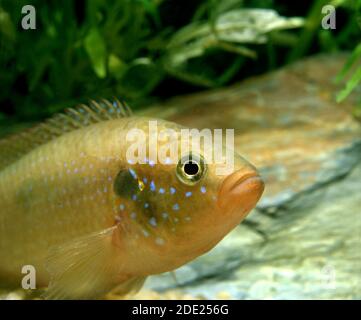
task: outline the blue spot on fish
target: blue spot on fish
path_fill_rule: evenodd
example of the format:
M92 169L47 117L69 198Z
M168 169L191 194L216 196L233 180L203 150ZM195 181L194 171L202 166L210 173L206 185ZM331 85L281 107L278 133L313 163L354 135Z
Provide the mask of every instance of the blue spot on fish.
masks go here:
M119 207L119 209L123 211L125 208L124 204L120 204Z
M154 227L158 226L157 225L157 222L155 218L153 217L149 219L149 224L150 224Z
M153 167L155 166L155 162L153 160L149 160L149 164L152 168Z
M132 196L132 200L135 201L137 200L137 195L135 194L133 195Z
M192 194L192 192L190 191L186 192L185 195L186 197L190 197Z
M151 191L155 191L156 189L156 187L154 181L151 181L150 183L150 187Z
M168 213L162 213L162 215L163 219L167 219L168 217Z
M145 237L148 237L149 236L149 232L143 229L142 228L142 232Z
M164 194L165 192L164 188L160 188L159 191L160 194Z
M176 190L174 187L170 187L170 193L173 194L177 191Z
M146 177L144 177L143 180L144 183L148 183L146 182L148 181Z
M149 203L145 203L144 206L144 208L149 208Z
M206 189L203 185L200 189L200 190L203 194L206 193Z
M165 244L165 240L163 238L157 237L155 241L156 243L156 244L160 245L164 245Z
M175 203L177 204L174 204L172 208L174 208L172 209L176 211L179 210L179 204Z

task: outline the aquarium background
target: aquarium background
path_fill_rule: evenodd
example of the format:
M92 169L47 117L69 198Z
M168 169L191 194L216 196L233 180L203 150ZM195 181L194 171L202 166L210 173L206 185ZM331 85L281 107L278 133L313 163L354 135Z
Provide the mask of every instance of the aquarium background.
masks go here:
M127 101L135 113L168 119L191 127L204 128L235 128L237 150L260 169L266 180L266 192L259 205L244 223L238 227L213 251L172 274L166 274L151 278L137 298L224 298L245 299L334 298L361 299L361 166L361 88L361 0L305 1L297 3L283 0L223 0L195 0L47 1L0 0L0 134L5 135L38 122L61 110L93 99L119 97ZM36 7L36 30L23 30L21 26L21 8L28 3ZM336 10L336 29L322 28L323 7L331 4ZM17 295L24 298L23 293L6 293L2 296Z
M327 1L306 1L290 5L288 1L257 0L249 1L228 0L188 1L167 0L75 1L31 1L36 10L36 30L25 30L21 29L22 7L30 3L24 1L1 0L0 5L1 90L0 95L1 119L38 120L88 98L121 96L135 108L143 107L152 102L178 95L231 84L242 79L276 69L306 56L320 52L328 53L355 49L360 40L360 1L334 1L337 11L337 26L335 30L321 29L322 7L333 2ZM257 10L265 8L271 10L266 12Z

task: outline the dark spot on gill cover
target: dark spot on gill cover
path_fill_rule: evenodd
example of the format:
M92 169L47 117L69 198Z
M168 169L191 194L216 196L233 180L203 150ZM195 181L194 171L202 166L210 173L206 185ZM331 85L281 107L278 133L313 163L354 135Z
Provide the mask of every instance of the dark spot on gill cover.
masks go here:
M121 197L127 198L131 199L132 196L139 193L139 189L138 180L132 176L128 169L124 169L119 172L116 177L114 181L113 187L115 194Z
M113 189L116 195L127 200L132 203L133 207L133 211L138 212L137 219L139 221L144 219L144 225L146 225L148 220L152 217L155 211L156 204L148 195L149 190L149 186L145 186L144 190L140 190L138 178L133 175L128 169L122 169L117 175L114 181ZM144 207L147 202L148 206Z

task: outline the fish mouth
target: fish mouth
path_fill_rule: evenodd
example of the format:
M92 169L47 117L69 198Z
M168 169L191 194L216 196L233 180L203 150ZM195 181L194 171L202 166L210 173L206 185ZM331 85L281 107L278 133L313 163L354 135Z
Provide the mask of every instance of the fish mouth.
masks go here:
M260 198L264 190L264 183L262 179L256 171L250 171L244 172L244 170L240 170L233 173L224 180L219 192L218 204L224 213L236 211L240 216L242 220L252 208L253 209Z

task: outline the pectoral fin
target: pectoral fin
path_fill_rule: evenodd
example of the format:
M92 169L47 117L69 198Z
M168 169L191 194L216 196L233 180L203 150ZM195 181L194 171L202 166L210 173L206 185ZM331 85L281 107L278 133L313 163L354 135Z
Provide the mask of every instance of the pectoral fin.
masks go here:
M113 227L108 229L79 238L52 250L47 261L47 268L50 273L51 277L50 283L45 293L45 299L94 299L103 297L119 284L121 271L121 257L119 253L119 248L114 245L113 240L113 234L117 227Z
M146 277L134 277L120 284L116 287L107 295L107 299L111 300L118 299L123 299L130 295L135 295L142 287L146 279Z

